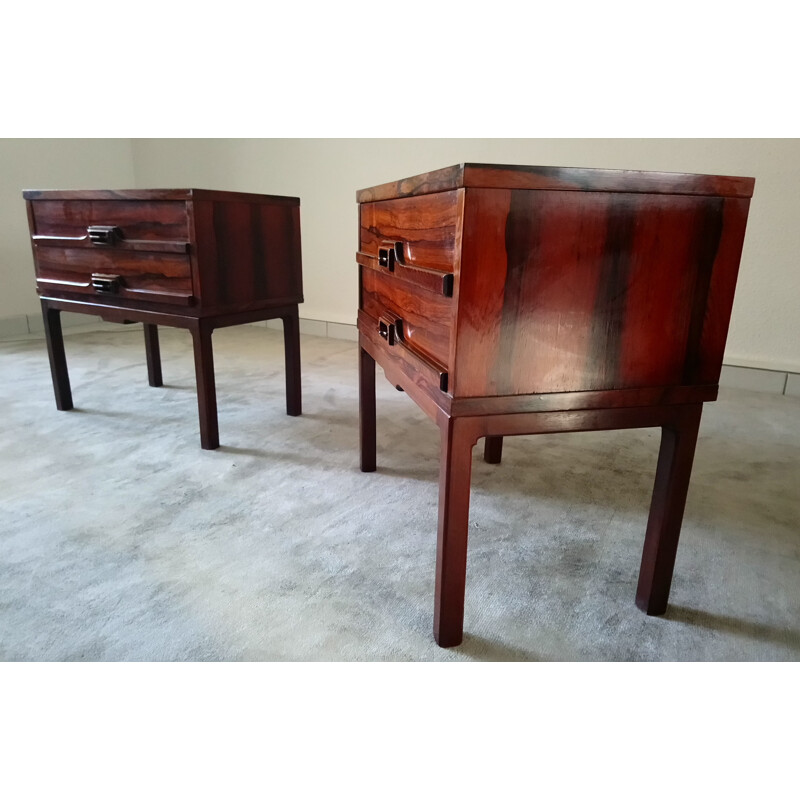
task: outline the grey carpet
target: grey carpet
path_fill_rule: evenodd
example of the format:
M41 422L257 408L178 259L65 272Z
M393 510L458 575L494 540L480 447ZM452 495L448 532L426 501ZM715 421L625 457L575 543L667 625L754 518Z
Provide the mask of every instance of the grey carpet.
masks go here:
M190 340L187 332L161 329L165 387L147 386L141 328L133 325L108 332L74 333L65 339L76 410L56 412L43 340L0 342L0 502L0 658L4 660L203 661L661 660L798 660L800 649L800 400L724 389L718 402L706 406L667 615L648 619L633 603L659 435L653 430L508 438L502 466L486 465L475 448L464 642L459 648L440 650L432 640L432 618L437 507L438 433L432 422L378 373L378 473L362 474L358 468L356 344L307 336L302 339L304 413L299 419L285 416L281 333L261 327L225 328L214 333L221 448L212 452L200 450Z

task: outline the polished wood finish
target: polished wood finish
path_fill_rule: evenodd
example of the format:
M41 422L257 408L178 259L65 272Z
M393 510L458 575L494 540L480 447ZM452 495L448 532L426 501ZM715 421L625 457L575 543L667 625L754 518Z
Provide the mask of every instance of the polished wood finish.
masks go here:
M666 607L702 407L716 395L754 180L743 177L475 164L463 164L358 192L360 297L359 316L362 469L375 470L374 362L439 425L442 440L434 634L443 647L460 643L462 637L471 451L482 437L486 462L500 464L504 435L661 426L662 442L636 601L648 614L662 614Z
M163 385L163 381L161 368L160 349L157 326L149 323L144 323L143 327L144 333L146 357L149 385L153 387L159 387Z
M202 448L213 449L219 445L215 384L211 338L214 328L280 318L284 327L287 414L297 416L302 410L298 306L303 300L298 198L192 189L169 190L25 191L38 291L41 299L58 409L72 407L59 315L61 310L97 315L112 322L143 322L149 385L163 385L157 325L187 328L193 337Z

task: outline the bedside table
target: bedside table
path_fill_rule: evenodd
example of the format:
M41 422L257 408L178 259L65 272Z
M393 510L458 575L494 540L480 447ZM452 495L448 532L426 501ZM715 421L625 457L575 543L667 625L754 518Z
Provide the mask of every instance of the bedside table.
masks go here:
M70 410L73 406L60 321L61 310L96 315L109 322L143 322L149 385L162 386L157 325L189 329L193 338L202 449L216 449L219 445L214 370L211 337L216 328L280 318L284 327L287 414L294 416L301 414L301 390L298 304L303 302L299 210L299 198L192 189L144 190L25 191L38 292L40 296L57 409Z
M360 297L359 302L361 470L376 470L375 362L440 427L441 443L434 635L440 646L455 646L462 641L472 447L483 437L485 461L500 463L504 435L660 427L662 438L635 603L651 616L664 613L667 603L703 403L715 401L754 179L739 177L545 167L462 164L358 192Z

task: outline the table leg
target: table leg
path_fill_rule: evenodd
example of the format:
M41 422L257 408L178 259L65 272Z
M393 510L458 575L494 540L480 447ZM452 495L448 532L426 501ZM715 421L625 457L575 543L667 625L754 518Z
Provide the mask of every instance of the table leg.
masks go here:
M219 445L219 439L212 341L213 328L203 319L199 319L191 329L193 338L201 443L203 449L216 449Z
M497 464L501 463L503 444L503 436L485 436L484 457L484 462L491 464Z
M148 323L143 323L146 357L149 385L152 387L159 387L163 385L161 365L160 350L157 325Z
M291 416L299 416L302 412L301 379L300 339L299 328L299 319L296 307L293 314L282 317L284 335L286 382L286 398L287 414Z
M697 438L702 408L702 404L688 408L683 418L676 424L663 428L655 480L636 596L636 605L650 615L660 615L666 611Z
M441 451L439 485L439 508L434 617L434 638L441 647L456 646L462 642L467 558L467 545L472 451L475 441L467 430L463 420L448 418L441 423Z
M375 362L371 355L364 349L360 347L359 374L359 423L361 472L372 472L376 470L376 397L375 374Z
M59 309L51 308L46 301L42 299L41 303L46 341L57 408L61 410L69 410L73 409L73 403L63 340L60 313Z

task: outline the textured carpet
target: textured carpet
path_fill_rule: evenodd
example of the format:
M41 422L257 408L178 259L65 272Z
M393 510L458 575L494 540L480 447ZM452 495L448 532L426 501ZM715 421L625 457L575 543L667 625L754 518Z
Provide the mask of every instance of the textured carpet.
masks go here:
M0 588L0 657L4 660L202 661L209 660L565 660L798 660L800 648L800 400L724 389L720 401L706 406L667 615L650 619L633 605L660 433L650 430L508 438L502 466L483 464L480 442L474 457L464 644L440 650L431 638L437 509L438 435L437 428L378 372L378 472L364 475L358 470L357 347L351 342L303 336L303 417L286 417L281 332L255 326L218 330L214 335L221 447L211 452L200 450L190 337L183 331L161 329L165 387L148 387L139 325L65 337L76 410L56 412L43 340L0 342Z

